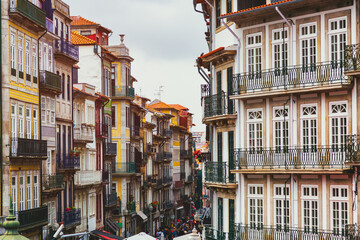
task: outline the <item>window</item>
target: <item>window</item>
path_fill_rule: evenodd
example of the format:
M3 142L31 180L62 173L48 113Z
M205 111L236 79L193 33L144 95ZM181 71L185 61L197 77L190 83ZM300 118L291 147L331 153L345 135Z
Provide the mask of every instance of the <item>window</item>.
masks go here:
M301 196L302 202L302 221L303 229L307 232L317 233L318 229L318 187L316 186L302 186Z
M223 200L222 198L218 198L218 231L223 232Z
M44 70L48 70L48 56L49 58L48 51L48 45L44 43L43 46L43 58L44 66Z
M344 60L344 51L346 44L347 32L346 34L347 28L347 22L346 17L341 17L343 18L330 19L329 22L329 46L330 54L329 52L330 60L333 64Z
M301 59L301 63L303 66L303 71L307 72L309 70L308 68L310 65L310 71L315 71L316 57L316 44L317 38L316 23L312 23L308 24L300 25L300 37Z
M54 26L55 30L55 34L58 35L58 20L59 19L55 18L55 22Z
M290 192L289 185L284 186L286 185L281 184L278 184L274 185L274 219L275 225L277 229L287 229L289 228L290 218L289 203L290 205Z
M223 155L222 152L223 152L222 149L223 145L222 143L223 141L222 136L222 132L218 132L217 135L217 155L218 159L217 160L218 162L222 162Z
M51 106L50 106L51 104L50 97L47 97L46 100L46 122L49 123L50 123L50 114L51 110L50 112Z
M264 223L263 208L263 185L259 184L249 184L248 187L248 205L249 205L248 209L248 213L250 228L263 228Z
M48 51L48 71L53 72L53 50L51 46L49 46Z
M347 102L334 102L329 104L330 108L329 111L330 133L330 144L333 151L337 151L341 149L344 150L346 142L346 138L348 131L348 121Z
M338 235L341 234L345 234L345 228L348 223L349 217L349 198L348 187L346 186L331 186L330 189L330 197L331 219L331 228L334 234Z
M112 106L111 109L112 117L111 115L112 125L113 128L116 127L116 120L115 119L116 115L115 106Z
M31 209L32 207L32 178L31 174L28 174L26 177L27 181L26 179L26 192L27 196L26 203L27 203L26 205L27 209Z
M24 78L24 49L23 51L24 45L24 41L23 36L19 36L18 41L18 66L19 74L19 78L22 79Z
M33 139L38 139L38 109L34 109L33 112L33 132L34 136Z
M232 0L226 0L226 13L231 13L232 11Z
M34 206L35 208L39 207L39 177L36 173L34 176Z
M316 151L317 145L317 106L315 105L303 105L301 108L301 129L302 129L301 133L302 145L304 149L305 150L309 150Z
M24 176L20 176L19 179L19 195L20 199L19 206L19 211L21 211L25 210L25 187Z
M50 175L51 175L52 171L52 152L53 151L49 150L47 152L47 174Z
M284 107L275 107L273 113L273 127L274 135L273 133L275 151L278 153L283 152L287 152L287 150L289 139L288 140L289 134L289 114L288 107L282 108Z
M43 61L42 51L43 47L43 44L41 43L39 43L39 67L40 71L43 70L44 70L43 64L42 60Z
M251 148L257 149L262 147L263 138L262 127L262 108L261 110L257 110L253 109L255 110L249 110L248 113L248 147Z
M41 121L42 123L46 123L46 97L42 96L41 97Z
M13 207L13 209L16 213L18 210L18 204L17 206L18 201L18 197L17 180L17 176L12 176L11 179L11 192Z
M26 137L27 139L31 139L31 129L32 131L31 124L31 109L32 108L28 107L26 109Z
M255 72L261 71L261 53L262 35L263 34L259 33L258 34L250 35L247 38L247 47L248 71L251 72Z
M65 31L65 37L66 41L69 41L69 27L70 26L66 25L66 31L65 29L66 33Z
M215 4L216 10L215 8L216 14L216 28L220 27L221 23L220 19L219 19L221 12L221 5L220 7L221 2L220 0L216 0Z
M50 107L50 122L51 124L55 124L55 99L51 99L50 102L51 102Z
M30 53L31 48L30 45L30 40L26 39L25 44L25 56L26 72L26 80L30 82L31 80L31 68Z
M279 69L286 68L288 65L288 29L284 29L286 30L284 32L283 29L277 29L273 31L272 38L273 59L273 66L275 69ZM279 74L280 76L280 71Z
M65 90L66 92L65 83L65 74L62 74L62 91L63 89L62 94L62 99L65 99Z
M86 36L91 35L91 31L89 30L83 30L85 31L80 31L80 34L84 36Z
M32 61L33 73L32 71L33 75L33 83L36 84L38 83L37 78L38 74L36 73L38 72L37 67L37 47L35 41L33 41L32 50Z
M71 80L69 74L67 77L67 100L70 101L72 91L71 86Z
M11 146L11 150L12 154L16 154L17 148L16 140L17 136L17 115L16 111L17 109L16 104L11 103L11 139L12 137Z
M10 34L10 56L11 70L11 74L12 76L16 76L16 44L16 33L12 32Z
M18 109L19 107L19 136L20 138L24 138L24 127L25 129L24 122L24 106L20 105L19 105Z
M60 36L62 40L64 37L64 23L62 22L60 22Z

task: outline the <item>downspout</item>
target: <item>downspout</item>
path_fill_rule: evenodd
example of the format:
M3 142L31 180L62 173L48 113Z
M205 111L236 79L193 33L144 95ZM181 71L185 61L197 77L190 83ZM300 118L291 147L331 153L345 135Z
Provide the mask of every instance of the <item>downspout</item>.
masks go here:
M40 74L40 55L40 48L39 50L40 43L40 39L47 33L47 29L45 29L45 32L38 38L37 45L37 54L38 58L37 58L38 82L39 93L38 96L39 102L38 109L39 107L38 117L40 113L41 115L41 93ZM42 190L42 174L43 170L42 163L40 165L40 186ZM40 125L39 130L39 138L41 141L42 135L41 116L38 122L39 122ZM43 194L41 194L40 197L40 202L42 205L43 201ZM2 93L2 88L1 91Z
M292 147L294 142L293 139L294 134L293 133L293 107L294 102L293 98L293 94L290 94L290 109L289 120L290 118L289 127L290 131L289 132L290 136L289 141L289 146ZM291 174L291 203L292 215L292 219L291 224L292 222L292 227L297 227L296 226L294 226L295 220L295 200L294 195L295 197L295 192L294 188L295 188L294 178L294 174ZM282 13L277 6L275 9L277 12L289 27L290 29L290 49L289 53L293 53L293 21L291 24L289 21ZM290 66L293 66L293 58L292 54L289 54L290 58Z
M210 50L214 48L215 46L215 35L214 31L215 27L215 21L212 20L216 19L216 14L214 6L207 0L205 0L205 1L209 6L212 10L211 23L211 45L210 43L211 48Z

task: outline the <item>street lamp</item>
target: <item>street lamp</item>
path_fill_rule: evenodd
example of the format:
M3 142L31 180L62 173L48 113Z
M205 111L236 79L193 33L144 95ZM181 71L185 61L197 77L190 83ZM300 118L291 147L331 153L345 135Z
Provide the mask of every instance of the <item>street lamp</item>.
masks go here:
M150 235L154 236L153 235L153 233L152 228L153 230L152 223L153 225L152 220L152 214L153 208L152 204L149 204L150 219Z

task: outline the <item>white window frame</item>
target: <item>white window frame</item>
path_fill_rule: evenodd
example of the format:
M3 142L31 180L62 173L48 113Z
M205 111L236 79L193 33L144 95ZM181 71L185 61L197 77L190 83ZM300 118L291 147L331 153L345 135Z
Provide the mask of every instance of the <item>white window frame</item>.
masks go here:
M16 213L18 210L18 187L17 189L18 183L18 179L17 172L13 171L11 171L11 190L13 206L13 209ZM15 184L13 184L13 180L15 180Z
M33 108L33 139L39 139L39 133L38 118L38 110L37 108Z
M346 46L347 42L347 28L348 24L347 17L345 16L341 17L328 19L328 23L329 44L329 60L333 62L333 61L336 62L343 60L344 60L344 47ZM333 22L337 22L338 26L339 26L340 21L342 21L345 20L345 28L335 30L331 30L331 23ZM332 42L332 36L337 36L337 51L336 56L333 57L332 52L332 45L331 40ZM339 39L342 34L345 34L345 43L342 47L340 43L339 44Z
M30 38L26 37L25 40L25 66L26 72L24 74L27 85L30 85L31 83L31 67L32 69L31 62L31 53L32 47ZM30 76L29 82L27 79L27 76L25 76L29 74Z
M32 174L30 173L29 172L26 176L26 209L32 209L33 203L33 192L32 192L33 190L32 181L33 183L32 178ZM29 184L28 179L30 179L30 183Z
M46 98L45 96L41 96L41 121L42 123L46 123Z
M50 122L51 124L55 124L55 99L50 99Z
M18 69L16 61L17 57L17 41L16 32L15 30L11 28L10 33L10 63L11 69L15 69L17 71L17 69ZM17 76L17 72L16 73L15 76L10 75L15 78Z
M246 36L246 66L247 72L256 73L257 73L261 72L262 68L263 49L262 46L263 39L262 32L257 32L259 33L250 34ZM251 50L253 50L253 63L250 63L249 59ZM259 50L260 48L260 61L257 61L257 57L256 51ZM250 38L254 38L254 43L250 44L249 41ZM256 38L259 37L260 37L260 43L256 43ZM258 68L259 66L259 70Z
M21 172L20 171L19 178L19 211L21 211L26 210L26 206L25 201L26 197L25 188L26 175ZM23 179L23 184L21 184L21 179Z
M19 120L19 124L18 122L19 128L19 138L24 138L25 136L25 106L23 104L19 104L18 109L19 116L18 114ZM20 110L21 108L21 112Z
M259 108L255 109L248 109L247 112L247 138L248 148L261 149L263 146L263 124L264 112L262 108ZM250 134L250 125L254 125L254 146L251 146L251 144L250 139L251 141ZM250 119L250 113L261 112L261 118L259 119ZM259 130L259 125L257 124L261 124L261 139L258 139L257 136L256 132L260 131ZM261 146L258 146L258 141L260 140L261 142Z
M251 227L261 227L261 229L264 225L264 185L262 184L248 184L248 222ZM251 201L254 200L255 200L254 213L252 214L255 214L255 225L252 224L252 219L251 221L252 216L251 209ZM253 186L254 188L257 193L253 194L249 192L251 192L250 190ZM258 194L258 188L261 188L262 190L262 194ZM262 206L259 206L259 200L263 201L262 202ZM262 220L262 222L259 221L259 216L261 216ZM259 211L261 207L261 212L259 212Z
M281 69L284 68L283 61L284 60L283 56L282 52L283 53L283 28L278 28L280 29L274 29L272 32L272 60L273 68L277 69ZM285 43L285 47L286 53L285 58L286 62L285 67L289 66L289 30L288 28L284 28L284 32L286 33ZM279 61L279 65L277 68L275 49L278 45L279 47L280 53ZM276 34L279 33L280 35L280 39L275 39L275 34Z
M301 188L301 210L302 208L301 215L301 220L302 228L306 230L308 232L312 232L316 233L319 229L319 221L320 223L319 214L320 209L319 198L319 186L317 185L302 185ZM305 201L309 201L310 207L309 214L308 219L309 217L309 224L311 229L305 229L305 215L304 213L305 209L304 204L305 206ZM317 192L317 196L308 196L304 196L304 190L305 188L309 188L309 191L311 195L311 189L316 188ZM317 204L317 214L316 216L312 215L314 211L313 207L311 205L312 202L316 202ZM317 226L313 226L312 222L311 221L315 216L317 221ZM314 227L316 227L316 232L312 231L314 230Z
M285 184L274 184L273 187L273 191L274 207L273 206L274 215L273 213L274 219L274 224L277 229L285 229L285 216L284 212L285 212L284 206L285 200L285 196L284 192ZM288 194L286 194L286 201L288 206L286 210L287 210L288 214L286 217L288 222L286 224L286 229L288 229L290 224L290 185L286 183L286 187ZM280 214L278 216L277 201L281 201L281 205ZM277 192L277 188L281 188L281 193L280 195L275 192ZM281 224L278 224L278 217L280 217Z
M39 206L39 182L40 178L39 180L39 174L37 170L36 172L34 172L33 178L34 194L34 208L38 208Z
M25 74L24 71L24 42L25 42L24 38L25 38L24 34L20 33L18 33L18 67L18 71L23 73L23 78L20 78L19 74L18 76L19 82L24 83Z
M273 140L274 148L280 150L286 149L285 148L285 147L289 148L289 107L287 106L285 106L285 111L287 111L287 116L285 116L285 126L287 127L286 131L287 129L287 145L284 144L284 119L283 114L282 117L276 117L276 114L275 114L277 110L284 110L284 107L282 106L276 106L278 107L273 107ZM277 133L277 128L276 128L278 123L280 123L280 144L278 147L277 142L277 138L276 131Z
M348 117L349 112L349 108L348 101L337 101L335 102L329 102L329 140L330 146L334 147L335 148L339 147L340 148L346 144L346 136L348 135L349 129L349 115ZM338 122L338 124L337 128L338 128L337 144L335 145L334 146L333 137L333 122L332 120L337 118L339 122L341 119L346 118L345 123L346 121L346 133L342 135L341 132L341 127ZM346 106L346 112L344 113L332 113L332 107L335 105L342 105L345 104ZM340 142L344 141L343 142L343 143Z
M341 230L345 230L346 225L349 223L350 217L350 209L349 194L350 196L349 187L346 185L330 185L330 219L331 229L333 233L338 234L342 234ZM334 206L333 206L336 201L339 205L344 204L346 204L347 211L346 213L347 217L346 219L342 218L343 215L339 213L342 211L340 206L338 215L339 219L339 224L338 229L339 230L335 231L334 226ZM341 193L341 189L346 189L347 195L347 197L341 197L343 196L335 197L333 195L333 189L337 189L335 188L339 189L339 193Z
M309 144L306 145L308 146L310 150L312 145L311 142L311 120L315 120L316 122L316 142L314 145L316 149L318 142L318 130L319 126L318 121L318 115L319 109L316 103L312 103L314 104L304 104L300 105L300 109L301 113L300 112L301 128L301 146L304 147L304 136L303 132L304 128L304 121L309 121L309 131L308 140ZM308 116L303 114L303 108L307 108L305 107L315 107L316 109L316 113L317 114Z
M25 111L26 113L26 137L27 139L31 139L31 135L32 131L31 122L32 118L31 114L32 110L31 112L31 107L27 106Z
M47 153L47 161L46 159L47 163L47 174L50 175L52 174L52 150L48 150Z
M301 24L299 27L299 31L300 49L300 59L301 65L305 66L309 66L311 63L311 65L316 64L317 60L317 34L318 30L317 29L317 22L310 22L312 23ZM311 50L310 41L314 39L315 37L315 62L312 62L311 59L311 53L310 55ZM307 64L304 64L303 57L304 59L303 52L303 41L307 41L308 46L307 51ZM308 28L308 34L304 35L302 35L302 28L304 28L304 27ZM315 26L315 33L310 34L310 28L311 26Z
M33 87L37 88L39 81L38 75L38 71L37 66L38 66L37 59L37 55L38 55L37 51L37 47L36 40L33 39L32 42L32 69L33 67L32 73L33 79L32 84L33 82ZM35 83L35 79L36 77L36 81Z

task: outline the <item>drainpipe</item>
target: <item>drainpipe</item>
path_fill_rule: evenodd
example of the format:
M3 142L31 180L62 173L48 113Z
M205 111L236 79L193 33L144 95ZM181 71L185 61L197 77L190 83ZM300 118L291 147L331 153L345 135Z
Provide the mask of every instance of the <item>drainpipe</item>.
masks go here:
M209 6L212 10L211 25L211 30L210 28L211 34L211 43L210 45L212 49L215 47L215 35L214 31L215 27L215 21L212 21L215 19L216 21L216 14L214 6L207 0L204 1L209 5Z
M290 132L289 130L290 135L289 142L289 146L292 147L294 142L293 139L293 135L295 134L292 134L293 130L293 107L294 102L293 98L293 94L290 94L290 109L289 120L290 118L289 126ZM277 12L289 27L290 29L290 53L294 52L293 51L293 22L290 23L288 19L286 18L285 17L279 9L278 7L274 7ZM295 200L294 196L295 192L294 187L295 187L294 178L294 174L291 174L291 191L292 205L291 203L292 209L292 227L296 227L298 226L294 226L295 220ZM290 59L290 66L293 66L293 56L289 53Z

